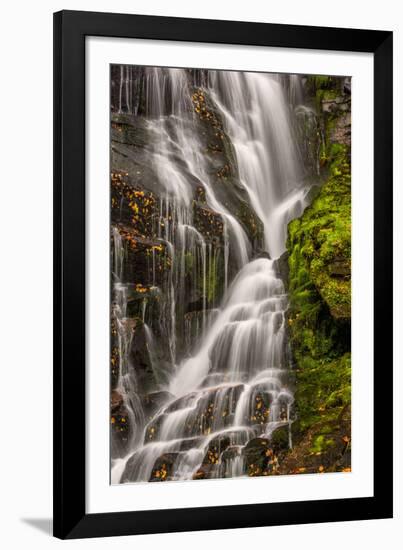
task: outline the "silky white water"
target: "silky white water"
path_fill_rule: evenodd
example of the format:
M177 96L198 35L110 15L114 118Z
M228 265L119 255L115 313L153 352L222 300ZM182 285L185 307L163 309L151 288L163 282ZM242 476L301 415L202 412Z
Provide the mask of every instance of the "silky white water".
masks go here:
M291 423L292 393L288 386L288 348L286 324L287 296L276 268L276 259L285 251L287 223L302 213L307 203L307 192L293 132L290 109L283 86L276 76L265 74L210 71L204 91L215 104L234 149L239 177L255 211L263 223L265 256L253 259L251 244L240 222L219 199L211 180L200 139L196 130L198 120L191 101L193 89L187 73L181 69L149 69L146 77L148 128L153 139L148 152L161 188L158 236L169 250L170 266L164 290L166 297L167 334L173 370L165 387L171 397L148 422L142 417L135 381L127 376L128 349L130 345L124 301L125 289L122 280L123 249L118 235L114 235L115 280L114 292L121 304L114 312L119 334L121 366L118 387L130 412L133 429L127 454L112 464L112 483L148 481L161 457L168 457L172 464L171 480L192 479L202 465L207 452L225 439L226 452L219 452L209 471L209 477L229 477L245 475L244 445L254 437L265 436L269 438L274 429ZM221 302L208 311L205 297L194 340L187 336L190 355L178 360L177 346L178 313L183 295L186 257L191 253L196 259L203 286L217 263L212 247L194 226L192 207L194 181L203 188L208 207L221 217L224 229L224 275L226 292ZM120 110L132 84L122 69L119 92ZM146 336L151 360L156 360L152 330L146 323ZM291 79L291 92L298 101L301 93L298 76ZM232 281L228 281L228 264L232 257L239 271ZM181 330L191 330L185 323ZM201 295L207 296L205 285Z
M303 169L298 157L298 153L292 131L289 111L284 91L278 78L274 75L225 71L217 71L212 78L213 83L212 88L213 97L223 113L227 131L235 148L241 181L248 191L252 205L265 225L265 245L272 258L277 258L285 251L286 231L287 225L290 220L301 215L306 205L305 199L307 191L302 182ZM291 83L299 82L297 75L291 75Z

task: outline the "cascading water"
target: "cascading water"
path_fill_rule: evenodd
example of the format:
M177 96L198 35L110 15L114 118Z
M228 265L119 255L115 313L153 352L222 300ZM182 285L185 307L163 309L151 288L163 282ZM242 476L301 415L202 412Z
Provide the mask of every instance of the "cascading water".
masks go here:
M129 446L136 446L141 438L141 431L144 426L144 417L140 399L137 393L137 386L134 369L130 368L130 349L132 340L133 328L133 322L127 315L127 299L128 287L123 281L123 268L125 252L121 236L117 230L113 228L114 262L112 274L113 282L113 298L112 317L117 335L118 347L119 368L118 381L116 390L121 397L125 408L128 412L129 424L132 427L136 426L137 428L130 431ZM115 455L119 456L122 451L116 440L112 439L112 443L115 447L112 451Z
M278 257L285 251L286 231L287 225L290 220L301 215L306 205L306 196L309 189L301 184L303 170L298 157L298 153L293 136L289 112L283 88L276 76L258 73L251 73L216 71L213 77L212 95L223 113L228 134L235 148L241 181L248 191L252 205L264 223L266 248L273 259ZM295 83L300 78L296 75L290 75L291 82Z
M114 282L113 290L114 302L113 315L118 328L120 366L117 387L130 414L131 434L125 457L113 451L112 483L169 479L180 480L197 478L208 460L208 477L232 477L246 474L244 448L255 437L270 437L274 430L292 423L293 395L289 388L289 361L286 322L287 298L275 261L285 249L287 223L302 212L306 205L308 188L304 184L285 91L276 75L210 71L197 94L206 93L222 119L225 131L231 140L240 183L264 226L264 249L258 258L253 258L253 247L243 225L222 197L213 182L200 135L199 119L192 100L195 89L186 69L146 69L141 85L145 92L145 108L150 144L146 152L157 176L160 202L153 236L166 247L169 264L162 284L165 298L164 317L172 367L167 383L160 388L169 396L148 422L141 410L141 397L128 365L130 360L131 328L127 316L127 290L123 278L124 249L117 229L113 232ZM196 226L193 209L195 188L202 191L208 209L216 214L222 226L222 243L217 247ZM183 308L189 257L201 297L201 317L196 317L196 331ZM121 68L117 112L122 112L124 102L129 113L139 96L128 69ZM145 311L143 316L147 345L152 364L158 362L152 327ZM216 276L218 265L224 282L224 296L219 304L209 282ZM185 350L178 351L177 332L185 334ZM152 259L152 288L158 286L156 281L154 247ZM293 97L301 93L296 76L292 82ZM230 264L236 267L237 275L229 282Z

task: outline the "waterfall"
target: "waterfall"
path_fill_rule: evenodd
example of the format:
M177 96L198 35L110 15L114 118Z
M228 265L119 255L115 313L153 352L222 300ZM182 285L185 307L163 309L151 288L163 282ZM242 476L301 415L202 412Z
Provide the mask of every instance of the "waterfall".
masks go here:
M242 227L236 219L216 197L212 186L208 184L210 177L206 170L203 150L198 135L194 132L196 115L190 102L191 92L188 79L184 69L168 69L164 71L157 69L151 69L147 76L147 88L149 92L147 99L147 113L155 118L148 124L155 138L155 145L152 156L152 162L156 169L160 182L164 189L175 205L184 205L189 211L189 206L192 199L192 187L189 182L196 181L200 182L206 195L207 205L222 216L224 223L231 235L231 245L235 250L239 265L243 265L248 261L250 248L249 242ZM182 160L178 164L178 157Z
M307 203L308 188L305 184L291 119L293 115L281 79L269 74L210 71L198 77L184 69L145 68L142 79L143 107L149 139L146 150L147 158L154 171L159 193L158 214L153 223L153 239L165 245L169 261L163 278L160 304L172 368L168 383L158 388L169 395L148 420L144 416L130 358L132 328L127 316L127 287L123 280L125 253L118 230L113 230L114 264L114 318L118 328L120 367L117 388L130 415L131 433L125 456L118 452L113 463L112 481L117 483L169 479L176 480L246 475L244 448L255 437L270 438L276 429L291 426L293 396L289 386L289 366L286 321L287 295L276 267L276 259L284 252L288 221L301 214ZM256 249L239 218L217 188L200 133L200 119L194 106L195 82L203 84L202 93L207 95L222 122L233 148L234 168L239 176L239 185L263 224L265 252L254 258ZM214 213L222 230L219 244L213 245L209 232L196 227L195 212L195 193L202 194L209 213ZM129 112L132 104L127 98L139 97L128 70L121 68L117 112L122 113L124 97ZM152 323L143 311L143 322L152 368L158 361ZM182 307L188 293L201 297L197 317ZM155 251L153 247L150 285L157 286ZM298 77L292 79L292 95L300 100L301 88ZM220 274L224 286L220 297L213 283ZM185 343L179 347L178 334Z
M263 258L251 262L242 269L229 289L228 297L220 313L210 329L198 354L186 361L171 383L169 391L177 397L160 411L144 431L144 444L132 457L126 476L139 481L148 481L157 457L167 453L176 453L175 479L191 478L200 465L212 441L228 434L232 445L244 444L252 437L267 433L274 427L289 423L289 406L294 399L284 384L287 374L285 316L287 299L282 282L277 276L271 260Z
M307 204L306 199L308 189L301 180L304 171L300 161L292 130L286 95L281 83L275 75L224 71L216 71L214 75L211 91L216 102L223 113L227 131L235 148L241 181L248 191L252 205L264 223L266 247L272 258L278 258L285 250L286 230L288 222L301 215ZM295 83L300 81L298 75L291 75L293 84L294 96L299 96L295 90L300 90Z

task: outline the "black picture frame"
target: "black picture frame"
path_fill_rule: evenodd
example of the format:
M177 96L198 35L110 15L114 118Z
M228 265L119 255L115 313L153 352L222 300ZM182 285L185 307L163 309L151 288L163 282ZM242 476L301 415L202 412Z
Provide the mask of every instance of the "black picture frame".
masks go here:
M182 531L388 518L393 517L392 411L392 203L392 32L257 23L70 11L54 13L54 536L64 539ZM85 382L86 354L85 302L86 285L85 201L85 40L87 36L120 37L138 39L167 40L361 52L374 53L374 253L374 497L262 504L91 514L86 513L85 484L86 435L85 416L86 391Z

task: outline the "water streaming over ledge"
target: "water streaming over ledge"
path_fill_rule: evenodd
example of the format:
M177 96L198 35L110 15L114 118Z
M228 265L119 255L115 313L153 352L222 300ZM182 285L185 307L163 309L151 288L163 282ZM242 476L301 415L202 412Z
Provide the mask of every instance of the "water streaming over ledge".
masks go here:
M287 297L277 266L277 259L285 250L286 229L289 221L302 213L306 205L309 188L303 183L303 170L295 141L290 101L300 101L301 90L296 76L290 79L288 98L281 77L267 74L209 71L197 85L198 93L206 94L220 117L232 144L239 180L264 228L264 254L253 258L253 246L242 224L222 199L213 184L199 133L198 116L194 108L195 83L186 70L149 68L142 77L148 133L151 137L147 155L157 175L160 200L154 237L166 247L169 263L165 279L160 283L165 302L163 319L171 364L159 389L166 391L167 398L149 420L144 413L130 353L132 327L127 312L128 285L124 276L125 249L118 229L113 228L113 300L112 317L116 327L119 352L119 371L117 389L129 414L130 436L125 449L115 449L112 437L112 483L148 481L163 474L166 463L170 464L169 480L194 479L210 453L208 477L231 477L245 475L244 447L255 437L269 438L275 429L291 425L293 397L289 382L289 356L286 323ZM216 248L195 226L193 203L195 181L202 190L207 207L217 214L222 224L222 244ZM203 299L195 330L181 310L185 285L186 260L193 257ZM133 69L121 67L118 91L118 112L137 114L138 107ZM206 305L207 286L212 270L221 269L224 282L223 298L211 308ZM157 369L158 360L152 326L147 323L146 300L143 313L146 340L151 363ZM177 351L177 331L185 331L186 353ZM158 292L153 251L152 286ZM230 264L236 268L236 275L229 281Z

